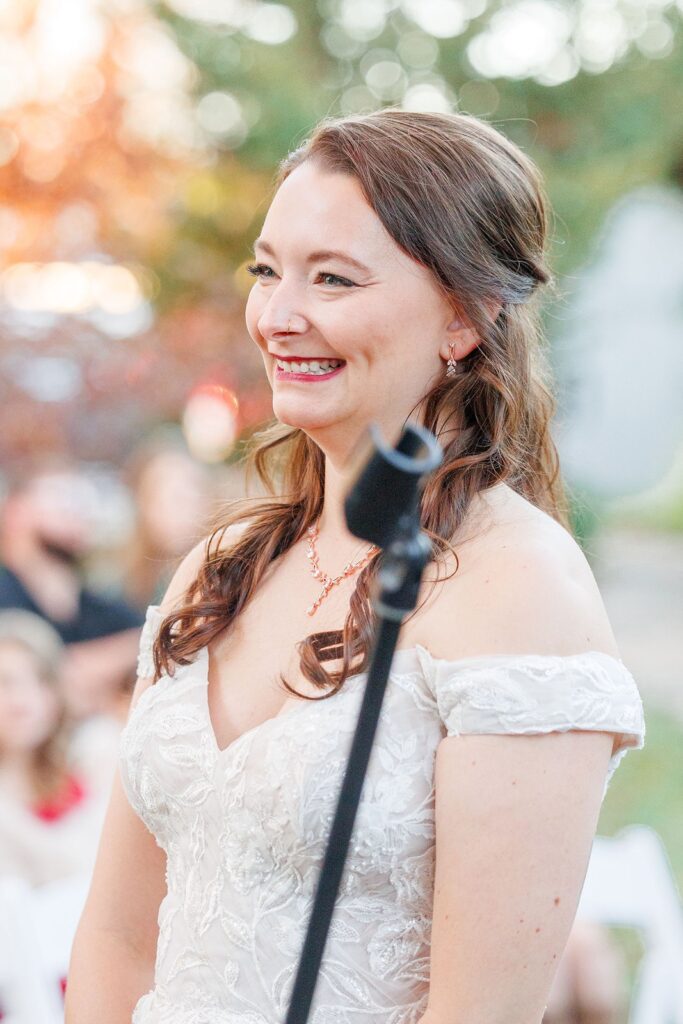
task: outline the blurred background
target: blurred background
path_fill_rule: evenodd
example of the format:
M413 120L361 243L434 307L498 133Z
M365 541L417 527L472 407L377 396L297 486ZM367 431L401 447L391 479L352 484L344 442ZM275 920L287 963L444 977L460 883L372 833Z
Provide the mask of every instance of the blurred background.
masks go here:
M324 115L368 111L390 104L414 110L466 111L490 121L534 158L545 177L554 212L549 250L559 286L543 311L559 401L554 430L572 500L574 526L601 588L622 653L643 694L648 730L645 749L627 756L606 795L597 832L607 838L634 824L657 832L672 880L683 885L683 82L683 0L166 0L0 0L0 881L0 900L26 920L26 903L66 879L88 878L135 674L137 644L146 606L159 600L180 556L198 539L221 502L245 493L240 459L245 441L272 413L262 362L244 327L243 308L250 279L244 269L267 205L276 164ZM630 1019L648 938L631 927L578 927L548 1012L548 1024L614 1023ZM0 939L14 948L0 967L0 1018L20 1023L56 1019L25 1008L27 980L37 967L6 928Z

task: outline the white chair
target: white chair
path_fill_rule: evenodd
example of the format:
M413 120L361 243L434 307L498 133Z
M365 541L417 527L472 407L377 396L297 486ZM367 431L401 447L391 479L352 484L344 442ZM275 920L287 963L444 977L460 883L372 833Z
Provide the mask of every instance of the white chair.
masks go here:
M625 828L614 837L595 836L576 917L609 926L631 927L640 931L645 949L639 964L631 1001L629 1024L683 1024L683 911L681 900L664 846L658 834L649 827L636 825Z
M23 879L12 877L0 877L0 1004L6 1014L2 1024L63 1024L64 1015L61 982L66 976L75 931L86 899L90 878L79 875L33 888Z

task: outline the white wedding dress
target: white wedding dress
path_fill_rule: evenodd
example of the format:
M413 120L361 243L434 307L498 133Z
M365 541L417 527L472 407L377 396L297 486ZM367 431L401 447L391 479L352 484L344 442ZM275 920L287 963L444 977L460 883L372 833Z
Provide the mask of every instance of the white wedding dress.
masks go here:
M283 1024L301 946L367 675L350 676L337 694L318 703L304 700L248 731L223 750L218 747L209 715L207 695L207 648L142 693L120 737L120 771L130 803L167 855L167 894L161 903L154 987L137 1002L131 1024ZM645 727L642 704L635 681L620 659L595 651L571 655L487 655L451 661L436 658L417 645L396 653L310 1017L311 1024L415 1024L427 1007L434 856L434 759L442 737L470 733L539 733L574 729L612 731L616 737L607 783L627 750L644 746ZM139 674L152 675L151 646L161 618L158 606L149 606L140 645Z

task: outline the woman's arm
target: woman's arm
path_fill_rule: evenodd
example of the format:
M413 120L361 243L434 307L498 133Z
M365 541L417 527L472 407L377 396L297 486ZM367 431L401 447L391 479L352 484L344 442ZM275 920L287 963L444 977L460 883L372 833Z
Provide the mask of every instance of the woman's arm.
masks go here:
M157 918L160 904L166 892L165 874L166 856L130 806L117 771L99 843L98 853L88 896L73 944L66 991L65 1024L129 1024L135 1002L152 987L158 935ZM162 604L164 614L172 610L196 575L205 555L203 540L183 560L170 583ZM131 703L131 708L153 680L139 677Z
M438 747L436 762L436 862L429 1006L426 1024L540 1024L558 964L571 930L585 876L597 822L613 737L606 732L572 732L527 736L448 736Z
M436 858L429 1004L422 1024L540 1024L555 973L571 929L584 881L599 814L614 737L610 732L573 730L532 735L478 734L449 735L438 745L435 768L436 810ZM497 552L459 607L453 644L467 637L483 652L506 653L571 654L593 649L613 654L616 646L599 594L578 550L522 540ZM449 635L441 629L438 638L441 656L448 658Z

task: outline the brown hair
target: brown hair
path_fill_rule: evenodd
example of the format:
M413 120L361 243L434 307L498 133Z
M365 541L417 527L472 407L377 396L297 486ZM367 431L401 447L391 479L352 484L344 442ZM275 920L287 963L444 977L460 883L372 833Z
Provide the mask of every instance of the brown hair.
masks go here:
M43 684L55 690L60 687L59 677L64 651L64 644L54 627L35 613L22 609L7 609L0 612L0 646L7 644L18 646L29 654L33 660L37 673ZM48 736L32 751L28 772L30 785L36 801L46 800L60 792L69 774L68 742L70 733L70 726L65 705L62 698L57 718Z
M548 428L556 406L545 359L536 300L537 286L552 281L544 260L548 206L536 166L494 127L468 114L447 115L386 109L364 116L323 120L307 141L282 162L277 179L278 185L305 160L315 160L323 169L352 175L389 234L407 254L431 271L449 301L478 333L479 343L459 364L455 377L444 376L421 401L423 424L439 436L448 422L459 426L443 441L443 464L428 480L421 501L421 524L437 549L449 549L476 494L502 481L568 527L567 510L557 453ZM209 538L205 562L186 594L187 604L164 619L154 651L156 673L172 672L172 659L181 665L234 621L254 593L269 564L301 539L323 510L324 454L302 430L276 422L253 437L246 467L256 470L268 496L232 504ZM379 561L376 555L359 574L343 631L312 634L297 644L303 677L333 695L352 671L362 671L368 664L373 627L369 596ZM242 520L246 527L229 550L220 550L226 528ZM336 673L325 671L321 661L342 656L342 668ZM503 303L495 322L490 319L491 304ZM281 676L285 689L295 692Z

